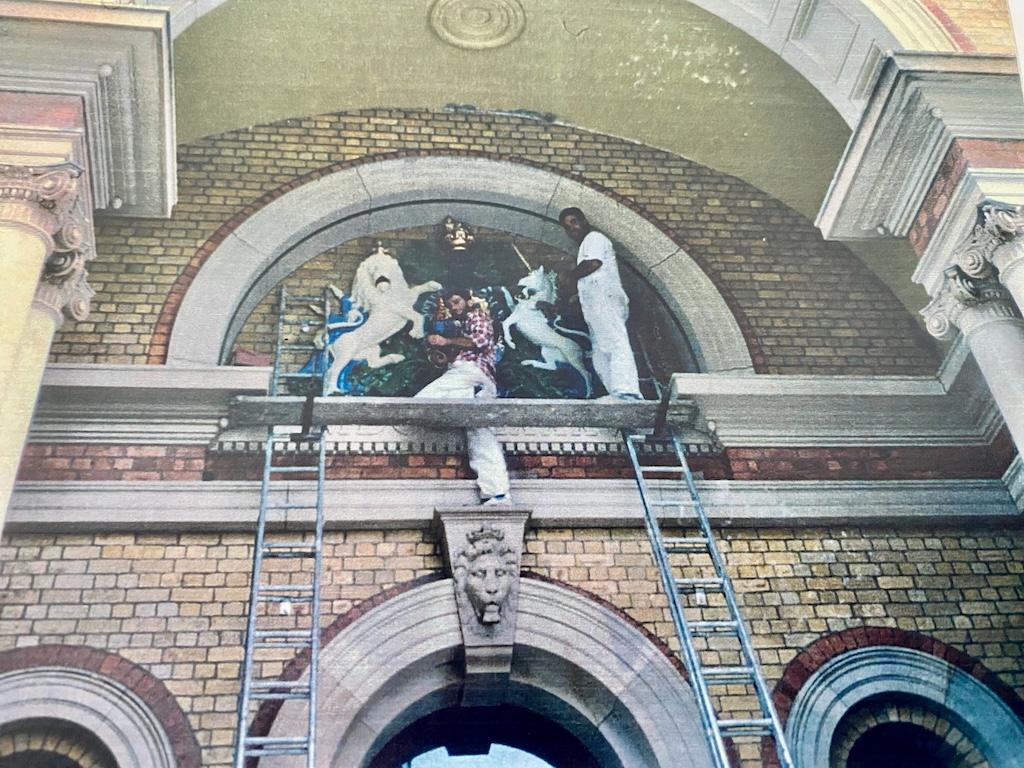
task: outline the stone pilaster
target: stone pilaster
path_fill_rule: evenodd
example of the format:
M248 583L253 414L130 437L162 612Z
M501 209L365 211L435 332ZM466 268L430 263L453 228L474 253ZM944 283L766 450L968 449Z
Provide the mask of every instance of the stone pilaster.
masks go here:
M62 322L64 310L77 319L84 319L89 313L92 291L87 282L86 264L94 255L91 243L91 213L83 198L84 170L71 162L37 168L0 164L0 267L4 275L4 298L0 308L0 423L5 424L0 445L0 509L6 511L53 335Z
M997 405L1002 413L1019 452L1024 446L1024 322L1008 290L991 274L984 277L971 277L962 267L953 265L944 271L941 288L931 302L922 312L929 332L941 339L952 339L958 329L965 337Z

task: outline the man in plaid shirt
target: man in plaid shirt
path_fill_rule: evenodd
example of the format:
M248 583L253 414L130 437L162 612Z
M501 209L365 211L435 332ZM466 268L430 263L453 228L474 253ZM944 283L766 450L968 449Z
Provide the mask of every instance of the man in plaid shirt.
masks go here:
M493 323L488 314L475 305L470 305L471 293L464 289L449 289L443 298L454 319L460 323L462 336L454 338L431 334L426 337L427 343L434 347L454 348L459 351L445 373L418 392L416 397L450 399L495 398L497 393L495 375L496 341ZM509 480L503 450L492 428L467 428L467 447L470 466L477 474L477 482L483 503L487 506L509 504Z

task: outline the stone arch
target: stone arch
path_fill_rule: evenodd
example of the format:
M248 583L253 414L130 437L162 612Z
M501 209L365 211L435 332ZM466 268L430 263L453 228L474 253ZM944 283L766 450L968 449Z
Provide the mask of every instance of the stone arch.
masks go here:
M46 645L0 652L0 730L8 725L29 720L56 720L71 723L94 736L122 767L141 768L202 768L200 749L186 715L163 683L144 669L117 655L81 646Z
M995 692L976 678L938 657L915 649L890 646L859 647L835 656L817 668L800 688L789 711L786 730L795 763L806 768L829 768L834 734L844 716L863 702L903 696L917 698L951 715L972 743L990 764L1012 768L1024 766L1024 724Z
M520 586L514 650L507 702L554 721L581 742L602 768L680 768L710 765L696 704L687 681L662 651L634 626L610 609L571 590L537 579L523 579ZM460 656L462 640L451 579L444 579L417 586L375 606L344 627L321 652L318 710L317 768L365 767L392 737L420 718L458 704L462 681ZM292 732L306 714L300 705L284 704L270 732Z
M65 668L45 667L21 670L0 676L0 688L5 694L0 700L0 724L39 718L55 719L76 724L96 737L112 754L118 766L131 766L139 768L176 768L177 764L170 741L161 724L140 699L128 689L108 678L83 670Z
M390 229L437 224L449 213L477 225L501 229L567 250L572 246L556 222L559 209L577 205L624 250L623 256L662 296L690 338L702 369L709 372L753 372L751 355L737 314L703 268L657 225L613 195L553 171L511 161L475 156L424 155L396 157L350 165L295 181L272 195L263 205L251 206L226 224L208 244L200 260L189 267L181 285L172 290L158 329L169 336L165 363L169 365L219 365L249 313L283 277L328 248L351 239Z

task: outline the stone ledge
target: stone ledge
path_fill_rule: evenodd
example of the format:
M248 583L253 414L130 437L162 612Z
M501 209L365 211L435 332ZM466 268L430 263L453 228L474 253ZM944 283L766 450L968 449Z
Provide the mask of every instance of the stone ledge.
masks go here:
M1005 485L1000 480L936 481L697 481L709 516L716 525L737 527L834 525L927 526L995 521L1003 525L1024 521ZM260 498L260 482L54 482L28 481L17 484L6 524L7 531L23 531L164 530L253 530ZM328 527L338 529L430 528L436 508L474 506L477 496L472 480L352 480L327 482L325 504ZM516 507L532 508L532 527L639 527L643 525L640 498L634 482L627 480L551 480L513 480L512 495ZM311 527L312 515L293 513L270 525L278 529ZM294 499L315 496L315 482L291 482ZM665 484L655 488L667 492Z

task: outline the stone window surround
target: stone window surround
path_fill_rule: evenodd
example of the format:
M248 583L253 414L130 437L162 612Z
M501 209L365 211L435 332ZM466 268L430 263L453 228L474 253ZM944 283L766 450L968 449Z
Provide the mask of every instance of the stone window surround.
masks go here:
M448 214L477 225L516 233L564 250L570 246L555 218L562 207L581 207L594 224L620 245L667 304L688 335L702 369L709 372L753 372L751 354L739 322L723 296L699 264L655 224L608 193L552 171L520 163L475 156L429 155L383 159L351 165L301 179L226 223L203 249L215 244L189 284L175 287L185 295L174 315L166 361L167 366L217 365L253 308L284 277L325 250L352 239L382 231L439 223Z
M42 645L14 649L0 653L0 726L27 719L40 718L68 720L94 734L110 751L119 765L135 768L202 768L201 752L188 719L175 697L160 680L141 667L116 654L84 646L64 645Z
M51 718L75 723L97 737L112 753L118 765L140 768L178 768L168 736L155 716L134 693L119 683L90 671L70 668L40 667L13 671L0 676L0 689L5 693L0 700L0 725L33 718Z
M659 646L613 610L583 594L545 581L527 578L521 583L508 703L521 706L557 720L591 750L600 765L619 768L685 768L709 763L696 705L687 681ZM322 694L317 716L332 724L331 729L320 729L317 750L327 765L360 765L418 717L457 703L462 681L456 671L462 640L452 579L432 580L377 603L334 634L321 652L319 688ZM269 733L292 733L306 715L300 708L286 702L274 719ZM378 642L382 632L391 638L384 647Z
M955 714L969 732L970 737L991 764L1013 768L1024 765L1024 725L1007 703L985 684L943 659L916 649L882 645L857 648L831 658L815 670L801 687L793 700L785 726L795 763L806 768L828 768L833 735L842 717L864 699L886 693L910 694L927 700Z

